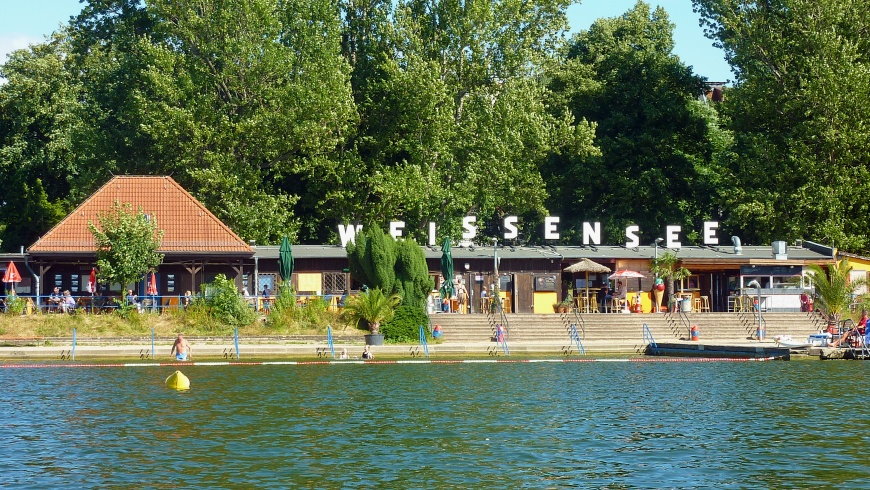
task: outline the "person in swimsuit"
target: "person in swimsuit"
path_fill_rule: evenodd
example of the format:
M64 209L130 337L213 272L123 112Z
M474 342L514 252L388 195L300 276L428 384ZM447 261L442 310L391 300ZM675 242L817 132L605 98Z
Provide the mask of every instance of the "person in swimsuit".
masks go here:
M188 341L184 338L182 334L178 334L178 335L171 349L170 356L174 356L179 361L186 361L190 359L191 347Z
M370 359L368 360L374 359L373 353L371 351L369 345L364 345L364 350L362 354L362 359Z

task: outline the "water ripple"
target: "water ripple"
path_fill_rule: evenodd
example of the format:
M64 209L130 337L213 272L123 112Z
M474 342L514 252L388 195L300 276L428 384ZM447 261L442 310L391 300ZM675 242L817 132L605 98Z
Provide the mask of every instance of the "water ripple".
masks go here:
M861 486L870 474L861 459L868 448L867 384L865 363L833 362L786 362L741 364L559 364L192 367L184 370L194 385L189 392L168 391L161 382L171 369L64 369L0 370L2 387L0 436L5 444L0 473L8 486L240 486L340 488L365 486L408 487L650 487Z

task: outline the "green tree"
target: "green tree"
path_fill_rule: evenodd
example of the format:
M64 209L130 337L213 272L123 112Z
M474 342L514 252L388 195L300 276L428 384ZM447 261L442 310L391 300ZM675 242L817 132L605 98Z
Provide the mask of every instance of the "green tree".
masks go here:
M91 151L83 153L93 171L86 177L102 183L110 173L171 174L244 238L269 244L284 235L298 236L302 230L298 215L304 215L311 229L319 226L322 212L316 206L337 163L332 154L356 118L349 82L349 66L341 55L338 8L334 2L322 0L153 1L146 3L109 0L91 3L73 23L81 54L75 64L84 81L88 113L92 116ZM94 182L82 183L81 187L94 189Z
M67 199L73 181L80 170L75 154L75 141L82 124L79 114L80 104L79 99L80 87L66 69L65 60L71 55L65 30L61 31L45 43L12 53L6 63L0 67L0 76L6 79L6 83L0 85L0 181L4 185L0 203L0 238L6 250L16 250L21 246L28 246L58 221L68 209Z
M651 240L667 224L682 224L690 241L699 239L696 232L704 221L717 217L715 156L718 148L712 143L719 129L715 112L697 99L703 92L704 80L698 76L673 53L673 25L663 7L652 10L648 4L640 1L621 17L600 19L572 39L563 64L554 66L551 85L559 103L569 107L576 121L595 120L596 143L601 155L579 152L553 156L545 174L553 198L548 204L576 231L582 221L601 221L609 240L622 241L625 224L638 224Z
M848 313L856 291L867 284L867 280L850 280L850 272L853 268L846 259L836 263L828 265L826 270L819 265L813 264L808 266L809 273L807 275L813 282L818 305L826 315L830 324L838 325L844 314Z
M376 226L366 226L362 231L356 235L354 242L348 243L346 248L351 274L368 288L379 288L391 294L395 292L396 273L395 269L396 259L396 241L390 236L385 234L382 229Z
M394 9L380 2L345 2L346 52L353 66L354 93L361 116L358 132L350 142L353 150L340 180L350 183L355 192L332 194L337 220L353 217L377 222L400 216L408 222L410 235L422 240L428 221L437 222L443 236L457 236L461 217L471 212L484 220L510 214L529 216L534 228L545 211L544 202L546 195L539 167L552 150L577 144L589 145L591 138L576 138L569 116L563 111L553 116L544 102L549 98L541 70L566 27L565 10L569 2L552 0L520 5L512 1L495 0L465 4L447 1L431 2L409 0L397 3ZM375 26L363 30L358 22L362 14L372 17ZM525 240L535 230L524 230Z
M734 158L729 162L728 172L737 184L725 204L726 222L740 227L747 240L762 242L778 239L808 238L856 251L870 251L870 206L866 197L870 192L870 115L865 106L870 97L870 59L866 56L870 47L870 22L865 3L854 0L692 0L709 36L723 47L738 81L734 88L727 91L723 111L734 134Z
M89 221L88 226L96 241L96 261L98 280L102 282L120 284L125 287L140 280L148 271L153 270L163 261L163 255L157 252L163 237L163 231L159 229L155 220L144 213L141 209L134 213L131 205L115 202L110 210L99 215L97 225Z

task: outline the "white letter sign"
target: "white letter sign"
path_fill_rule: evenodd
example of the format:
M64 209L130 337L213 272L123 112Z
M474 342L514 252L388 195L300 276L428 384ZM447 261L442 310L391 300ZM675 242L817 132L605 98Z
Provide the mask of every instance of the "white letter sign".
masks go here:
M544 239L551 240L559 239L558 227L557 226L561 218L557 217L548 216L545 217L544 230Z
M672 225L668 225L666 228L666 248L681 248L681 242L679 242L679 237L678 235L681 231L681 226Z
M390 229L389 230L389 234L395 239L399 239L402 235L402 231L405 226L405 221L391 221L389 224Z
M476 236L476 232L477 228L473 225L476 221L476 216L467 216L463 218L463 227L465 231L462 235L462 239L471 240Z
M705 221L703 224L703 243L706 245L718 245L719 242L715 230L719 228L719 223L712 221Z
M639 225L631 225L626 228L625 235L627 239L626 244L625 243L626 248L631 248L638 247L640 243L637 233L639 230Z
M518 229L516 225L518 218L517 216L507 216L504 220L504 224L505 232L503 235L504 239L512 239L518 237Z
M341 245L342 247L346 247L349 242L355 243L355 235L363 230L363 225L355 225L351 224L349 225L345 225L339 224L338 229L340 237Z
M586 245L592 244L597 245L601 245L601 227L600 222L595 222L593 227L589 222L584 222L582 227L583 229L583 244Z

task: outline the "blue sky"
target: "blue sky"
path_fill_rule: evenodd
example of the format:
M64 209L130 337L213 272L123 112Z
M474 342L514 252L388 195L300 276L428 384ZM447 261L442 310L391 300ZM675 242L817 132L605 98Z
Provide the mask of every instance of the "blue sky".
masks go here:
M79 0L32 0L28 2L16 0L0 0L2 14L0 18L0 62L4 61L9 51L26 47L30 43L39 42L82 9ZM705 38L698 24L698 16L692 11L691 0L647 0L652 6L661 5L666 9L675 25L675 53L687 64L693 66L695 72L713 81L725 81L731 79L732 75L721 50L713 47L711 40ZM618 16L631 8L637 0L584 0L581 4L570 7L568 13L572 31L588 28L596 18Z

